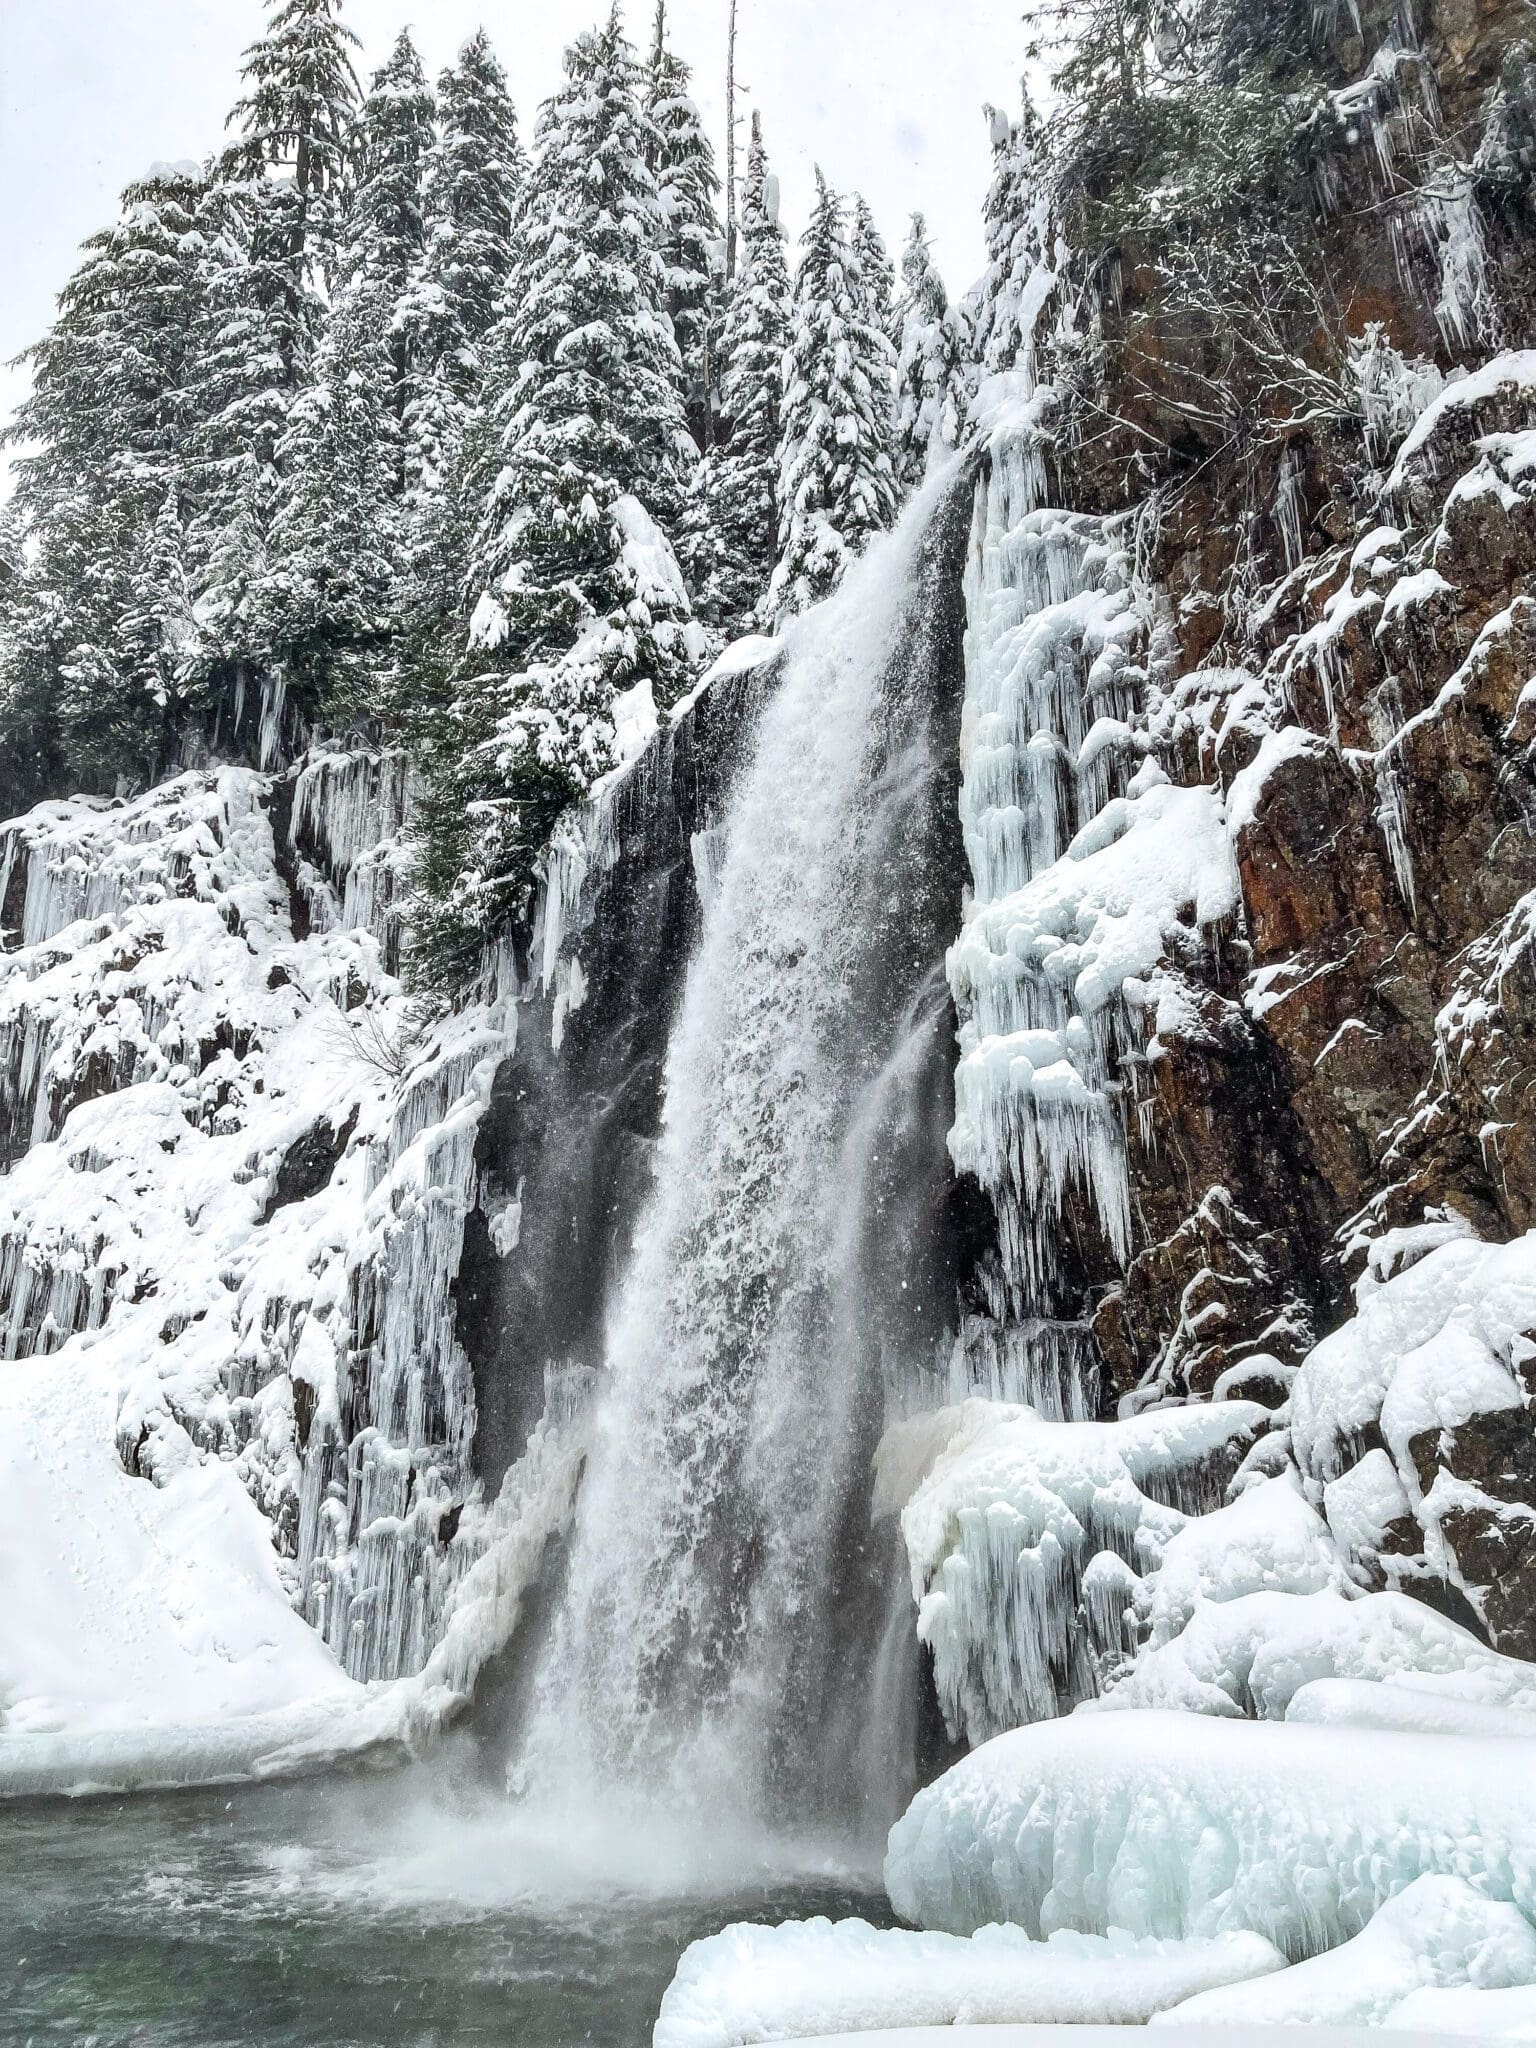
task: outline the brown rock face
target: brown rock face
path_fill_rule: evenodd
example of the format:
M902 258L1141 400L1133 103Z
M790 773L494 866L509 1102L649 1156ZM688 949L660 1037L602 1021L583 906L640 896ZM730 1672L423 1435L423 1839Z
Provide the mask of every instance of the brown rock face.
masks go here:
M1483 365L1528 333L1536 259L1524 187L1488 183L1494 138L1514 162L1535 76L1527 17L1505 0L1436 0L1424 25L1424 49L1340 142L1332 190L1342 194L1329 232L1337 289L1356 343L1372 320L1392 376L1414 389L1390 427L1304 424L1231 463L1205 447L1160 506L1147 572L1163 609L1150 670L1147 723L1160 763L1175 781L1215 783L1226 797L1243 906L1207 959L1165 969L1179 991L1126 1090L1135 1249L1123 1277L1099 1288L1095 1329L1112 1388L1204 1397L1236 1366L1284 1400L1286 1368L1346 1316L1364 1248L1384 1231L1450 1213L1497 1241L1536 1226L1536 379L1531 360L1513 353L1457 390L1462 364ZM1499 1648L1536 1658L1536 1386L1523 1406L1497 1409L1414 1445L1420 1510L1383 1537L1398 1582L1484 1630ZM1393 260L1360 222L1403 200L1403 154L1389 191L1367 148L1374 134L1407 152L1429 109L1469 169L1467 227L1487 265L1477 333L1446 327L1444 240ZM1157 304L1155 269L1143 251L1122 250L1120 302L1104 314L1110 370L1105 412L1177 447L1182 359L1178 310ZM1131 503L1128 454L1105 428L1079 482L1096 507ZM1360 73L1385 32L1386 10L1365 7L1357 51L1336 50L1341 77Z

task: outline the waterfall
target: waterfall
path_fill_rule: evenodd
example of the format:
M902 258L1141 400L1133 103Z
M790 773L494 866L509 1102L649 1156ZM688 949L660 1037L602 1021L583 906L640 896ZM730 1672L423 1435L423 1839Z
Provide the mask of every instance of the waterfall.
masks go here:
M856 1705L881 1654L887 1611L868 1514L871 1453L902 1377L941 1371L954 1326L954 1279L935 1269L953 1026L941 962L960 907L956 756L960 670L958 591L971 479L954 471L932 482L829 602L785 634L779 681L711 856L702 931L671 1037L652 1183L607 1320L604 1385L559 1610L541 1661L517 1781L534 1793L670 1791L757 1821L826 1810L857 1755Z

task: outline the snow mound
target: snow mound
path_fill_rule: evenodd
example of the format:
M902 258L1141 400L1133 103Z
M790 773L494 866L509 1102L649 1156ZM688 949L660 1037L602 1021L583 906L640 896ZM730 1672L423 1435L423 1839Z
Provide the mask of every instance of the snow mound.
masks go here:
M1525 1705L1502 1705L1464 1696L1462 1675L1455 1676L1456 1692L1430 1691L1418 1675L1389 1684L1347 1679L1318 1679L1301 1686L1292 1696L1285 1718L1294 1722L1427 1733L1536 1739L1536 1667L1505 1659L1520 1676L1512 1691Z
M1260 1981L1203 1991L1166 2014L1168 2022L1251 2024L1382 2024L1407 1996L1424 1987L1473 1987L1483 1991L1536 1984L1536 1931L1513 1905L1489 1899L1459 1878L1425 1875L1386 1902L1359 1935L1335 1948Z
M292 1609L280 1581L269 1527L229 1464L189 1458L159 1486L128 1475L116 1451L117 1390L89 1357L14 1361L0 1375L0 1494L11 1539L0 1547L0 1597L7 1619L0 1641L0 1698L5 1736L53 1732L65 1724L90 1733L154 1719L169 1699L189 1722L258 1714L308 1698L345 1695L349 1684L324 1646ZM20 1528L31 1532L25 1551L13 1537Z
M1204 1990L1281 1969L1282 1959L1270 1944L1255 1935L1236 1934L1187 1943L1061 1933L1042 1943L1009 1926L987 1926L971 1937L875 1929L860 1919L834 1922L821 1918L772 1926L736 1924L687 1948L662 2002L652 2048L741 2048L799 2031L854 2031L888 2027L963 2026L1002 2022L1140 2024L1162 2009Z
M1323 1726L1218 1720L1150 1711L1126 1716L1079 1715L999 1735L919 1794L891 1833L884 1875L894 1908L911 1923L961 1934L1003 1919L1044 1935L1065 1927L1182 1939L1250 1928L1298 1960L1355 1936L1384 1902L1423 1875L1457 1876L1529 1914L1536 1906L1536 1781L1524 1743L1379 1731L1366 1748Z
M974 2026L964 2029L920 2027L808 2037L778 2043L776 2048L962 2048L969 2042L980 2048L1139 2048L1145 2048L1145 2035L1138 2029L1109 2026L1025 2025ZM1265 2048L1393 2048L1374 2028L1310 2028L1266 2031ZM1157 2048L1256 2048L1252 2029L1196 2026L1163 2029ZM1495 2001L1524 1997L1522 1993L1450 1993L1414 1995L1486 2003L1493 2026ZM1415 2032L1413 2048L1454 2048L1457 2030L1440 2033ZM1489 2033L1487 2039L1533 2039L1528 2032ZM1513 2006L1505 2008L1506 2024L1517 2029ZM1460 2032L1477 2033L1470 2020ZM1447 2014L1464 2007L1447 2005Z
M87 1356L14 1361L0 1375L0 1598L7 1624L0 1636L0 1796L191 1784L280 1775L371 1750L399 1757L409 1740L414 1702L402 1689L353 1683L290 1604L279 1576L270 1528L229 1462L189 1456L155 1485L127 1474L115 1446L117 1400L112 1379Z

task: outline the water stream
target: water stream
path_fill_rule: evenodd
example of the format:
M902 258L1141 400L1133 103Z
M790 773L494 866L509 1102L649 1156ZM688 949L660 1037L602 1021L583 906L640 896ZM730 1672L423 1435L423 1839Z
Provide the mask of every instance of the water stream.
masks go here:
M400 1778L0 1808L0 2041L102 2048L501 2048L648 2048L657 2008L684 1946L730 1921L855 1912L888 1923L888 1910L873 1874L845 1868L834 1849L811 1841L768 1846L723 1836L707 1858L697 1842L572 1827L569 1815L546 1819L463 1793L441 1770Z

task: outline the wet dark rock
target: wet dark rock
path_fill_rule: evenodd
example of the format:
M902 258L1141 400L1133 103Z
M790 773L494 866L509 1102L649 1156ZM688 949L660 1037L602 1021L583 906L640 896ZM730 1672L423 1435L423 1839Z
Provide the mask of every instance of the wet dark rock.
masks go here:
M323 1120L301 1135L284 1152L272 1176L259 1221L264 1224L283 1206L310 1199L328 1185L347 1147L359 1118L356 1106L338 1125Z

